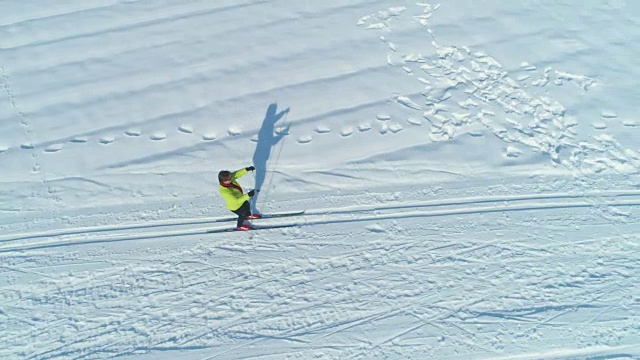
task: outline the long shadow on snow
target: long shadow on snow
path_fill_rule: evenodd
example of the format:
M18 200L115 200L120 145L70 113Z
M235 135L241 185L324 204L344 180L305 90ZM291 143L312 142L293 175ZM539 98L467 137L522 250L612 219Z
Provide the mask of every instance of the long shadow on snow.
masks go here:
M287 127L279 134L275 134L275 125L283 116L289 112L289 107L277 113L277 103L271 103L268 108L260 130L258 134L258 140L253 157L253 163L256 168L255 178L255 185L256 193L251 201L254 212L260 213L256 205L258 201L259 191L264 184L266 176L266 169L268 160L269 160L272 148L289 132Z

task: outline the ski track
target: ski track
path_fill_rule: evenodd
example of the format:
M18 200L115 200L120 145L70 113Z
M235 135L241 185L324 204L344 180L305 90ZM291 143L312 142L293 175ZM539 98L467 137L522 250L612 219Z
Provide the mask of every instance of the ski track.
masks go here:
M477 198L450 199L445 201L435 201L377 205L371 206L355 206L343 208L316 210L307 210L303 216L292 216L301 220L286 221L266 218L255 221L262 225L283 225L298 224L303 225L339 223L402 218L411 218L479 214L495 212L528 211L551 209L585 207L603 208L611 206L634 206L640 204L640 191L613 191L609 190L591 193L571 194L566 193L498 196L488 196ZM68 229L36 233L0 235L0 252L17 250L115 241L138 240L199 234L211 230L230 228L215 226L214 223L225 220L232 224L235 218L223 217L224 218L186 219L176 219L168 221L160 221L121 225ZM144 231L160 227L182 228L179 230L171 230L145 233ZM26 240L45 239L42 243L26 243ZM431 211L421 211L417 209L437 207L442 209ZM135 234L118 234L128 230L137 230ZM51 238L66 238L61 242L51 242ZM565 199L570 200L565 202L550 202L550 200ZM496 204L487 208L479 205L492 203ZM405 210L398 213L388 213L392 210ZM194 227L210 223L209 227ZM68 237L73 235L79 236L75 239ZM25 245L14 245L19 241ZM102 236L93 234L108 233ZM376 215L365 216L371 213Z
M636 131L634 119L620 119L616 109L605 109L588 125L595 135L581 138L578 124L550 86L564 86L584 96L602 79L526 63L511 71L481 48L441 44L430 22L440 6L419 3L423 13L411 17L402 13L415 11L400 5L363 16L348 37L315 32L365 9L391 4L387 1L331 1L308 10L282 7L245 25L240 10L258 13L274 4L261 0L229 3L168 1L164 7L145 7L143 3L109 2L79 9L59 5L33 16L16 15L0 24L0 47L14 65L0 64L0 84L21 135L0 145L0 154L38 174L47 161L89 151L92 144L123 156L102 156L89 167L107 175L137 165L144 167L253 139L260 129L225 123L208 125L210 115L221 118L245 108L263 110L263 99L300 92L300 104L317 98L318 89L333 96L331 106L310 108L295 120L297 141L287 150L294 152L350 151L321 140L338 136L338 141L387 144L415 129L426 129L425 137L407 139L403 146L455 142L463 135L492 136L505 146L495 156L510 162L534 152L573 175L578 185L572 192L539 191L515 195L472 195L425 201L406 201L407 194L383 190L360 203L355 195L329 187L343 203L326 195L321 204L347 203L359 205L309 208L302 217L257 220L256 224L297 226L244 233L204 234L208 230L234 226L215 222L226 218L197 217L32 231L41 224L23 222L0 236L0 359L48 359L167 358L232 359L278 359L315 358L329 359L426 358L469 359L640 358L639 221L640 190L632 178L640 169L640 154L607 132L621 125ZM295 32L312 44L302 49L247 46L257 29L274 34ZM421 46L404 47L405 24L416 21L423 26ZM624 177L626 188L601 190L599 175L614 173ZM130 191L81 174L62 178L61 183L79 179L110 191ZM224 22L218 27L200 26L198 38L177 30L181 25L205 23L213 18ZM355 166L379 171L375 151L367 150ZM373 31L380 32L381 51L358 47ZM353 46L365 60L352 68L341 54ZM44 175L34 181L44 184L55 207L63 204ZM78 121L64 130L41 128L66 117ZM421 88L389 89L399 75ZM254 83L248 90L244 83L222 75L241 72ZM233 45L202 41L230 37L241 33ZM364 175L341 175L335 170L324 174L364 182ZM130 14L115 21L103 21L124 8ZM543 36L542 30L522 30L521 37ZM278 82L256 76L266 67ZM127 102L158 104L141 111ZM228 88L221 92L208 84L222 80ZM322 64L304 55L323 53ZM202 93L212 98L191 100L189 95ZM129 151L125 145L137 142L140 151ZM374 114L388 103L394 110ZM176 86L186 95L174 99ZM175 107L161 106L170 97ZM296 174L286 175L309 186ZM298 203L313 204L315 199L301 199ZM303 19L306 27L293 27Z
M314 259L314 263L305 265L303 259L286 264L262 260L259 265L233 266L201 279L202 268L195 270L184 267L179 255L166 260L156 259L160 270L145 274L144 263L139 263L136 269L125 265L133 259L114 260L125 272L112 271L92 280L94 285L76 278L62 293L31 289L22 294L22 301L31 302L41 296L50 296L58 299L40 299L41 303L53 305L58 301L69 302L68 306L82 307L84 297L99 302L102 309L117 308L123 297L133 297L142 301L153 297L153 303L130 309L138 315L132 319L122 318L104 326L81 324L85 335L75 342L47 352L33 354L32 358L80 355L84 349L103 349L87 353L93 357L123 355L117 348L130 348L130 344L110 341L108 335L114 331L134 339L150 339L138 350L187 349L214 347L219 342L241 342L244 346L270 339L292 339L281 344L286 348L289 341L304 341L306 347L314 342L354 328L375 334L376 327L384 325L383 320L408 315L407 330L392 337L385 336L369 350L359 350L360 344L344 344L333 350L345 355L354 350L353 357L375 356L375 349L382 349L393 340L432 324L455 339L453 332L464 330L483 340L476 348L492 348L487 344L493 337L490 331L477 331L475 326L497 329L507 324L520 324L525 336L537 327L550 325L561 328L572 320L549 324L553 317L577 311L590 313L591 307L579 305L594 303L594 298L585 299L592 293L580 286L570 294L576 295L572 303L548 308L507 307L490 311L472 310L475 306L491 299L450 299L446 304L425 306L446 292L448 281L434 279L428 273L430 268L420 256L426 250L415 244L410 255L404 247L390 242L379 247L367 247L367 255L380 254L382 258L372 257L377 263L367 263L367 258L358 254L362 249L329 259ZM282 292L290 286L300 287L326 284L327 277L339 279L359 279L365 286L338 284L323 299L290 299ZM434 259L431 265L452 267L463 273L454 279L462 283L475 273L464 269L491 265L466 254L465 265L454 264L456 252L435 252L430 248L428 259ZM162 283L181 284L172 298L160 300L162 293L156 290ZM212 282L229 289L215 297L205 296L200 289ZM389 280L383 281L374 273L383 267L395 267L398 271L383 275ZM162 304L171 304L173 319L162 319ZM486 278L500 278L502 265L495 264ZM236 307L223 308L217 316L215 310L220 303L237 301ZM112 304L97 294L110 291L115 298ZM549 264L561 260L560 253L547 254ZM590 317L594 319L608 309L601 304ZM408 261L408 255L417 259L415 266L398 266ZM31 336L56 329L48 328L23 337L28 342ZM567 285L559 283L562 290L555 295L564 298ZM504 294L485 294L499 300ZM394 273L401 277L410 277L402 281L394 278ZM187 304L193 311L179 310ZM480 280L481 286L487 286L488 280ZM137 319L149 319L136 326ZM371 307L378 308L377 312L365 311ZM510 281L522 275L511 274ZM458 273L444 272L444 277ZM243 316L240 308L250 312ZM216 355L229 354L227 349ZM376 285L385 291L380 295ZM371 276L361 276L367 272L372 272ZM408 269L421 270L416 274ZM202 344L190 345L195 340ZM524 258L524 263L534 261ZM254 328L261 322L261 329ZM424 335L427 339L436 335Z
M396 204L312 211L296 219L272 219L268 223L301 222L301 229L286 230L289 239L275 242L269 231L234 235L203 234L192 219L153 225L170 228L163 232L112 234L124 228L79 229L66 235L85 235L85 240L67 238L56 245L75 245L74 251L59 249L42 234L6 242L16 249L3 248L0 256L9 282L0 288L0 315L9 324L25 324L8 327L16 351L0 355L37 359L132 356L146 352L203 351L211 358L233 358L235 348L255 348L254 358L288 354L323 354L332 358L378 358L402 345L404 358L464 348L467 354L499 354L506 346L526 339L526 347L509 348L523 354L548 345L550 338L540 335L540 329L560 338L571 337L588 349L599 345L583 339L597 339L604 344L621 340L606 336L608 328L623 328L631 336L637 336L637 299L634 283L639 272L624 244L640 240L633 227L638 221L632 216L616 227L617 236L607 231L610 221L596 215L602 206L640 206L637 191L612 191L601 194L553 194L459 199L427 204ZM538 237L501 230L500 221L521 221L524 227L535 213L540 213L531 225L560 223L569 235L573 224L591 223L595 230L591 238L575 243L570 236L553 236L556 230L537 229ZM150 239L156 242L165 235L183 243L179 251L156 246L116 252L113 247L82 248L93 243ZM349 237L370 239L365 242L344 242L345 233L324 232L323 225L335 223L375 224L384 219L382 228L368 226L348 227ZM436 230L424 236L423 222L413 225L413 217L431 217L446 235L443 239ZM571 267L563 266L563 258L578 256L584 261ZM455 220L465 214L484 214L469 224ZM22 278L34 279L18 288L10 284ZM59 345L45 340L57 338L74 338ZM556 209L565 216L555 220L550 209ZM26 239L44 241L41 245L23 243ZM477 233L481 229L494 234L494 238ZM420 206L440 208L420 212ZM579 208L597 210L580 214ZM412 236L415 231L423 234L418 240ZM91 273L82 269L92 263ZM52 276L44 275L57 266ZM384 328L397 329L391 335Z

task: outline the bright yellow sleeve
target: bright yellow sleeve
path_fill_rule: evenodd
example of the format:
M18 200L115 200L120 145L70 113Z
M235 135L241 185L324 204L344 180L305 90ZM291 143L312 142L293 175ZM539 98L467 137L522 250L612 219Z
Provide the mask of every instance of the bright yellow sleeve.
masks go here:
M232 173L232 180L233 180L237 179L243 176L248 172L245 167Z

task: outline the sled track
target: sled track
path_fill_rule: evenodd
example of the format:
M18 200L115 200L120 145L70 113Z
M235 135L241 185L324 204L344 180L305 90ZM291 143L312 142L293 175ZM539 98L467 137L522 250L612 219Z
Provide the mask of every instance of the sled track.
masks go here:
M631 207L640 205L640 191L627 190L625 191L608 191L577 194L562 193L503 196L471 197L438 201L368 205L326 209L307 210L304 215L286 218L260 220L272 225L281 225L285 226L298 225L302 226L413 218L441 217L503 212L536 211L555 209L615 207ZM20 233L0 236L0 253L14 251L40 249L63 246L152 239L196 235L216 236L205 232L209 230L225 229L232 226L233 222L223 226L214 224L228 217L222 218L188 218L154 222L67 229L46 232ZM168 228L163 231L152 231L159 228Z

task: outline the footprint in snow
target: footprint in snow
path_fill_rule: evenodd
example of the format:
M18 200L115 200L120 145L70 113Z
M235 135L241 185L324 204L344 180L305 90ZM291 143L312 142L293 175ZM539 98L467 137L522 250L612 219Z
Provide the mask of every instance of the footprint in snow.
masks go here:
M88 138L83 136L78 136L69 140L69 142L74 143L84 143L88 142Z
M31 143L24 143L26 144L21 144L20 147L21 149L30 150L34 149L35 147L35 145Z
M409 117L407 120L408 123L415 126L420 126L422 125L422 121L420 119L412 118L414 117Z
M9 150L9 147L0 145L0 153L1 153L5 152Z
M361 132L365 132L368 131L372 129L372 127L371 123L365 122L366 123L362 123L358 126L358 130Z
M111 136L105 136L101 138L100 137L99 142L100 144L107 145L112 143L115 141L115 137Z
M430 140L434 142L442 142L451 140L451 136L447 133L443 132L439 130L435 130L435 131L432 129L428 136L429 136Z
M340 135L343 137L347 137L351 136L354 132L354 128L350 126L346 126L348 127L345 127L341 130Z
M182 125L178 127L178 131L185 134L192 134L194 131L193 127L192 127L188 125Z
M306 144L311 142L312 141L312 137L310 136L302 136L298 138L297 142L300 144Z
M623 120L622 123L623 126L628 127L634 127L638 126L637 122L632 120Z
M321 125L320 125L316 127L315 132L321 134L330 133L331 131L331 129L329 127Z
M389 124L388 129L389 127L389 131L390 131L393 133L397 133L403 130L405 128L399 123L391 123L393 124Z
M409 98L404 96L399 96L395 99L399 104L403 105L411 109L417 110L421 110L422 108L420 105L414 102Z
M130 137L137 137L141 135L142 133L141 129L133 128L131 129L126 129L128 130L124 131L124 134Z
M234 127L232 127L228 129L228 134L231 136L238 136L242 134L242 130L240 128Z
M592 123L592 127L597 130L603 130L607 129L607 124L600 122L594 122L596 123Z
M150 135L150 139L156 141L160 141L165 140L167 136L165 133L161 132L155 132Z
M617 118L618 116L616 113L610 110L604 110L601 112L601 116L604 118L609 119Z
M517 148L512 146L508 146L504 151L504 156L508 158L515 158L520 157L523 153L521 150Z
M216 135L213 133L205 133L204 135L203 133L202 139L205 141L212 141L216 139Z
M63 146L63 144L57 143L58 144L54 144L47 146L44 150L44 152L50 153L54 153L59 151L62 150Z

